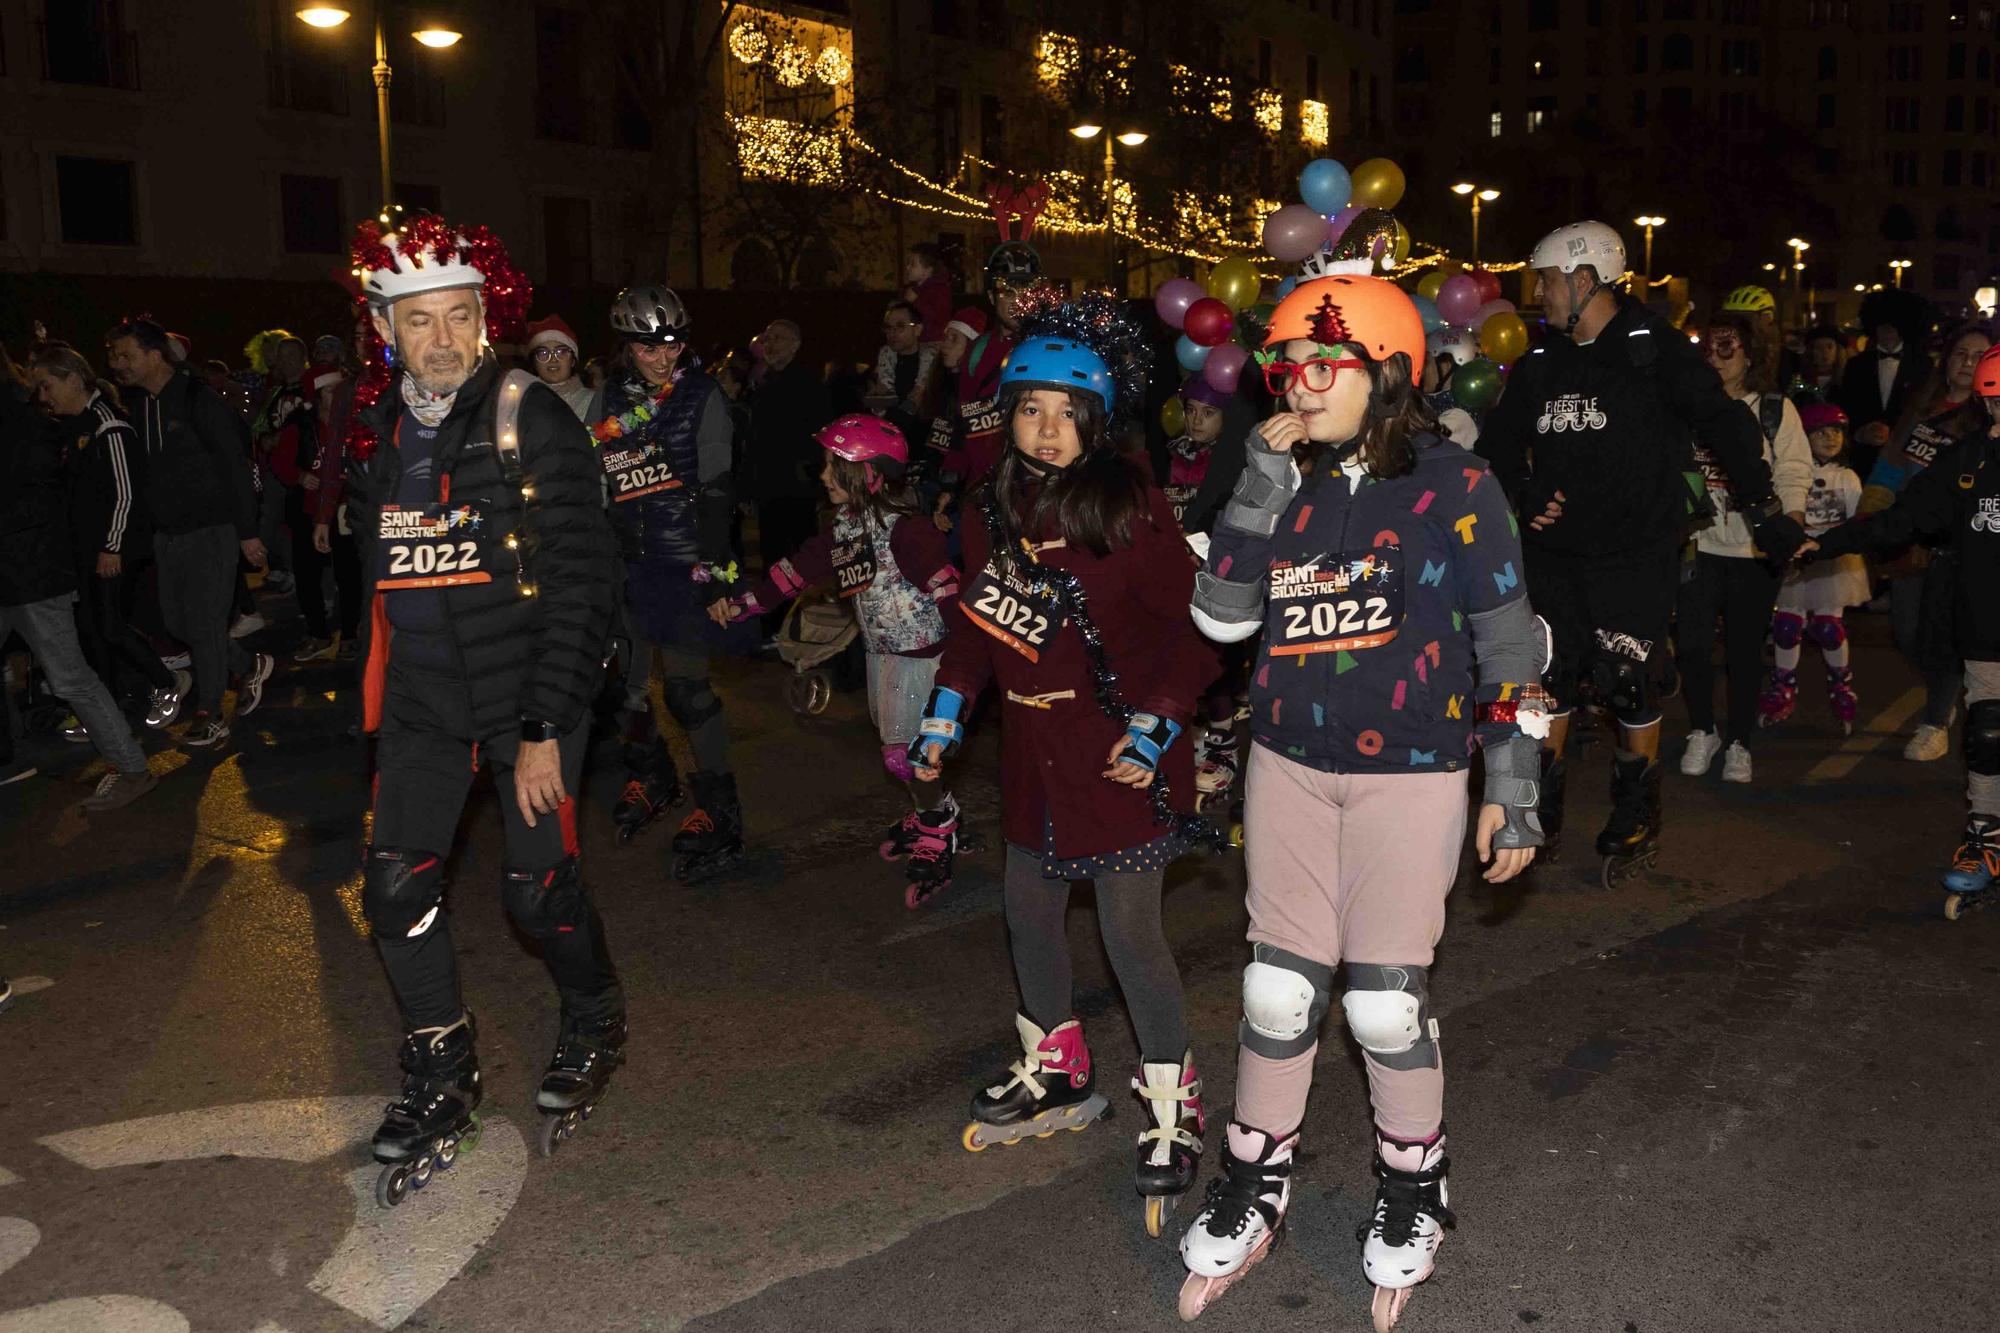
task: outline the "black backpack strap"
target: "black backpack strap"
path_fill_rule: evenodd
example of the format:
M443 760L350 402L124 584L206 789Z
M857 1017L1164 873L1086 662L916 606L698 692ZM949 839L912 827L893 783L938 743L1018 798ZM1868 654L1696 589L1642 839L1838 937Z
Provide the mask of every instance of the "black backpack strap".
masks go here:
M1775 443L1775 437L1782 425L1785 399L1781 394L1769 393L1761 396L1759 412L1760 425L1767 443Z

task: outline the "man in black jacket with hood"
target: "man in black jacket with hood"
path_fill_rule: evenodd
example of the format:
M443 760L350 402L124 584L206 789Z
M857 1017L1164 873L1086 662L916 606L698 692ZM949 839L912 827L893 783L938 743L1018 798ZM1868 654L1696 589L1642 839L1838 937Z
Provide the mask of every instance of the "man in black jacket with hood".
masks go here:
M611 619L614 552L590 441L579 419L556 394L524 371L503 375L486 343L489 301L503 328L525 310L529 291L485 229L455 230L428 216L392 233L364 223L353 255L372 323L394 361L370 366L357 386L356 433L350 438L347 501L367 580L364 728L378 734L378 784L362 902L405 1022L404 1089L373 1141L386 1203L453 1151L481 1097L471 1017L461 999L448 919L440 913L444 865L475 773L482 762L494 767L505 831L501 897L518 928L539 943L561 998L560 1037L538 1095L546 1151L573 1129L622 1057L626 1014L597 913L580 878L575 803Z

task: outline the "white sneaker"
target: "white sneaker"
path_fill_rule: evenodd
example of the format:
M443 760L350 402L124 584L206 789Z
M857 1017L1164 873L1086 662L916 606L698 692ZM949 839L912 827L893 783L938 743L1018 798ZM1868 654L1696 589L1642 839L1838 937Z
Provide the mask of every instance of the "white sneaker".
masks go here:
M1689 733L1684 753L1680 762L1680 770L1683 775L1696 777L1706 775L1721 747L1720 739L1714 731L1694 730Z
M1919 726L1903 750L1903 757L1908 760L1922 762L1934 761L1944 757L1950 752L1950 736L1947 728L1926 723Z
M263 700L265 685L275 670L275 660L270 654L259 653L254 656L253 668L238 682L234 715L238 717L244 717L255 711Z
M1751 755L1740 742L1731 741L1724 755L1724 766L1722 776L1724 782L1747 784L1751 782L1753 769Z
M248 636L264 629L266 625L265 619L259 613L254 612L237 617L229 628L229 637L234 639Z

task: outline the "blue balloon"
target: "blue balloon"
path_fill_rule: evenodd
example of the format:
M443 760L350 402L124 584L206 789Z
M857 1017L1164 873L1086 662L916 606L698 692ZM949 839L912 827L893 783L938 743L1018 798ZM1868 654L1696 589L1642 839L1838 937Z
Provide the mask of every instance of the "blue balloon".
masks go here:
M1301 280L1296 274L1283 279L1276 290L1276 300L1281 301L1293 291L1299 284Z
M1352 183L1348 170L1335 159L1321 158L1309 162L1299 176L1299 193L1303 202L1324 216L1331 216L1350 203L1352 196Z
M1211 353L1212 348L1195 343L1184 334L1178 338L1175 348L1176 359L1183 370L1192 373L1200 371Z
M1447 322L1443 317L1432 299L1417 293L1411 293L1410 299L1420 315L1425 332L1430 333L1445 326Z

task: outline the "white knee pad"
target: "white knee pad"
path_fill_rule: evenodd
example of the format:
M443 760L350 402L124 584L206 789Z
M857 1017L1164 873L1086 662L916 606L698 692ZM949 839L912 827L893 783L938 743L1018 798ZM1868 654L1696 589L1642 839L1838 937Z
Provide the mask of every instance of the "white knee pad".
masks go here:
M1426 968L1349 963L1348 972L1349 988L1344 992L1342 1002L1349 1030L1363 1050L1383 1067L1394 1069L1436 1068L1436 1022L1427 1015Z
M1245 969L1243 983L1244 1018L1239 1038L1244 1046L1267 1058L1282 1059L1303 1053L1316 1043L1319 1024L1330 1006L1332 969L1262 942L1254 947L1253 960Z

